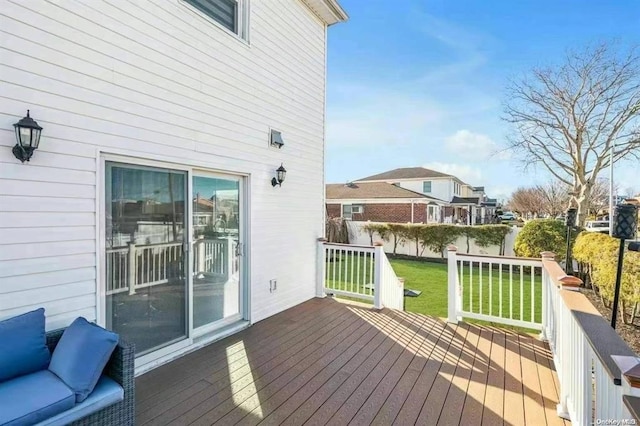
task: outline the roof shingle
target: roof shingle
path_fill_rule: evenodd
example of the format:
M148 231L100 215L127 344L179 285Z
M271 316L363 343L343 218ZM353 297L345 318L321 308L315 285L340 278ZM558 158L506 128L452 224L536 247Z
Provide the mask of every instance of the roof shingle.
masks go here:
M452 175L439 172L421 167L412 167L408 168L399 168L357 180L355 182L378 180L410 179L413 178L430 178L453 177Z
M326 184L326 199L360 199L383 198L396 198L413 199L417 198L436 199L420 193L399 187L395 185L383 182L373 182L369 183L332 184Z

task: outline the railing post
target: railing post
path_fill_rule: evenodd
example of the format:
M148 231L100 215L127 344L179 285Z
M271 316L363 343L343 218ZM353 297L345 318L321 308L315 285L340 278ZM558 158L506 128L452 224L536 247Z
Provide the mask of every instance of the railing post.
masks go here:
M459 294L457 262L457 247L452 245L447 247L448 271L448 323L458 324L458 300Z
M234 243L233 237L227 237L226 252L226 259L227 279L231 278L233 274L233 265L235 260Z
M400 301L399 305L401 310L405 312L405 303L404 290L405 278L399 277L398 278L398 285L400 289Z
M374 309L382 309L382 295L383 263L384 249L381 242L375 242L374 245Z
M128 262L129 266L128 271L128 277L129 295L134 295L135 293L136 277L137 273L136 256L136 245L132 242L128 242Z
M542 313L542 330L539 337L541 341L548 341L550 337L550 330L552 310L553 308L550 303L549 284L550 277L545 266L545 262L555 260L555 253L547 251L541 253L541 256L543 264L542 268L542 307L541 305Z
M324 244L327 242L327 238L317 238L316 278L316 297L323 298L327 296L324 290L325 286L326 276L326 252Z
M195 254L194 258L196 263L194 269L196 273L207 272L211 271L205 271L206 265L205 258L206 260L206 255L204 235L198 235L195 245Z

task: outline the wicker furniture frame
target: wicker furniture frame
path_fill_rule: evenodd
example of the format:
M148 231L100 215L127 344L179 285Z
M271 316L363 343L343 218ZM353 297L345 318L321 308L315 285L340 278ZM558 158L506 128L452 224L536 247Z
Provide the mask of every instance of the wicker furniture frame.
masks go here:
M121 340L115 349L105 369L105 374L123 387L124 391L124 399L119 402L72 423L75 426L127 426L134 425L135 421L135 407L134 346ZM52 353L65 330L62 329L47 333L47 345Z

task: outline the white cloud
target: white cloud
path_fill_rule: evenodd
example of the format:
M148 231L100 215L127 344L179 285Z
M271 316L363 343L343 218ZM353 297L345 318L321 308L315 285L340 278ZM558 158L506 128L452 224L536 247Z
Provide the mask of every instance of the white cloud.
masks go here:
M341 93L341 102L333 103L328 112L327 125L327 144L337 146L360 146L373 147L381 145L397 145L418 142L428 135L431 130L445 121L446 111L442 106L425 98L416 97L411 94L371 87L356 88L352 87Z
M460 179L467 184L475 186L481 185L482 173L480 169L470 166L453 163L431 162L424 165L423 167L452 175Z
M474 133L468 130L458 130L452 135L446 138L445 145L448 152L455 154L465 159L478 161L490 159L505 160L510 158L509 152L501 151L499 147L489 136L478 133Z

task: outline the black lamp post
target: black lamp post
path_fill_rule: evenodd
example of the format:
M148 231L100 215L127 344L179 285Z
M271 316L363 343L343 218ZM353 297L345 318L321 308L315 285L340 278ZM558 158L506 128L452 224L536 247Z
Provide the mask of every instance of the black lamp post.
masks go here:
M280 187L282 183L285 179L287 171L286 170L281 163L281 166L277 169L276 170L276 177L272 178L271 184L275 187L276 185L280 185Z
M13 147L12 152L16 158L24 162L29 160L38 147L41 135L42 127L38 125L36 121L31 118L28 109L27 115L18 122L13 125L16 133L17 144Z
M616 276L613 305L612 308L611 327L615 329L616 327L619 299L619 297L624 259L624 245L626 239L632 239L636 237L637 227L637 211L636 206L628 204L620 204L615 207L612 225L613 227L613 237L620 239L620 243Z
M567 244L566 248L565 271L566 274L569 275L573 274L573 268L571 256L571 232L573 227L575 227L577 215L577 208L569 208L566 212L565 222L566 230L566 240Z

